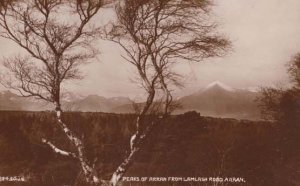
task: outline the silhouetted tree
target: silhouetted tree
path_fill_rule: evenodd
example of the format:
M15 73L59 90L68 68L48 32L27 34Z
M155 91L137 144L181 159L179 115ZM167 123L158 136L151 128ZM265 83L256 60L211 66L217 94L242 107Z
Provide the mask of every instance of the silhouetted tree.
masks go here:
M300 56L300 52L292 58L292 59L288 64L288 72L290 76L292 84L289 88L275 88L267 87L262 89L262 96L259 97L260 105L263 115L266 119L273 120L277 125L274 126L277 128L276 135L277 140L274 141L276 151L273 152L272 156L275 157L278 165L283 166L280 169L281 172L287 172L286 179L291 183L296 184L300 182L294 175L298 175L296 167L294 169L295 161L292 157L296 154L298 155L300 151L297 147L299 145L300 123ZM289 166L288 170L284 169Z
M300 89L300 53L296 54L288 64L289 66L288 71L290 75L290 77L294 84L294 88L299 89Z
M274 88L268 87L262 88L262 95L259 99L262 113L265 118L290 124L295 123L300 123L300 54L296 54L288 64L288 72L290 76L292 82L292 86L288 89L278 88Z
M61 149L46 139L42 139L42 142L50 146L56 153L74 158L78 160L87 182L99 182L99 179L91 164L87 159L85 155L85 148L82 139L69 128L62 118L61 99L61 86L65 81L77 79L81 78L78 67L94 57L97 53L91 45L94 35L98 29L88 24L97 13L104 3L100 0L74 0L70 1L64 0L17 0L5 1L0 1L0 36L7 39L11 40L25 50L30 55L26 56L16 56L5 60L4 65L12 75L1 82L8 87L18 91L23 97L35 97L53 103L55 107L57 122L70 142L75 148L77 152L71 152Z
M143 110L147 111L149 107L153 102L153 94L155 94L155 89L161 89L164 93L164 102L163 115L164 117L170 114L173 99L170 86L181 86L180 79L181 76L173 70L174 65L181 61L192 61L199 62L206 58L224 55L229 46L229 41L215 32L216 25L209 20L209 8L212 1L206 0L180 0L176 1L170 0L125 0L116 5L117 20L112 26L107 34L109 39L117 43L124 49L125 53L124 58L136 67L145 89L147 90L148 98ZM112 181L116 184L125 172L131 159L127 158L115 172ZM137 134L146 132L139 132L140 120L137 121ZM145 74L151 76L149 84L145 78ZM135 134L132 138L137 139L144 135L138 135ZM141 112L138 119L139 119L148 112ZM135 152L137 151L134 147L131 151ZM147 126L142 128L146 130Z

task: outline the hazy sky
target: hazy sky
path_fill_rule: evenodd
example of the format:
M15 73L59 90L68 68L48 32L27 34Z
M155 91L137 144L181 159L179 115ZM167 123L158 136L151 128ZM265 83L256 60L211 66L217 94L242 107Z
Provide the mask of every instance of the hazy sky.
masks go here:
M185 77L186 88L177 92L182 95L196 90L212 82L217 80L235 88L244 88L287 83L288 81L285 64L295 53L300 52L300 0L214 0L215 5L213 9L213 15L220 25L219 31L227 35L232 42L234 51L230 53L224 58L210 59L198 64L180 64L177 68ZM86 75L85 79L79 82L72 82L72 84L68 84L69 89L77 93L84 94L96 94L109 97L116 96L126 96L135 97L142 93L130 80L132 76L133 72L131 65L125 62L120 56L120 50L115 44L101 41L99 45L102 54L100 55L98 60L84 67L83 71ZM21 51L13 44L3 39L0 39L0 56L8 56ZM113 15L111 11L106 10L106 19Z

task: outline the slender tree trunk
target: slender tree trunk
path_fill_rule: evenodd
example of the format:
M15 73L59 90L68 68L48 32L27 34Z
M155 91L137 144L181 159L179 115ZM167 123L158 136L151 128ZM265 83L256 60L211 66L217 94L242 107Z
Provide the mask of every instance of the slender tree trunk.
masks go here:
M62 129L65 134L72 144L76 147L77 151L77 158L79 161L86 180L89 183L99 183L99 181L100 181L95 172L93 168L93 167L90 166L85 157L84 152L84 146L82 140L75 135L67 126L62 120L62 112L61 107L59 102L57 102L56 105L56 117L59 125Z
M173 100L171 93L165 80L165 78L162 72L163 72L163 68L157 65L157 60L153 54L151 47L148 46L147 49L148 53L150 54L152 63L155 69L158 74L159 80L163 90L165 94L164 108L163 112L163 116L164 118L168 116L170 113L170 104L171 104Z
M170 106L173 100L172 95L169 89L168 88L167 84L166 84L163 75L162 77L162 73L159 77L160 77L160 81L162 86L162 88L165 94L164 108L164 112L163 116L166 117L170 114Z
M151 126L147 126L149 127L144 126L144 121L145 117L153 102L155 95L155 90L153 89L149 92L148 97L146 103L139 115L136 122L136 131L132 136L130 140L130 152L129 154L119 166L113 174L111 178L111 185L116 186L133 162L139 151L140 151L141 145L146 137L150 131L153 124L152 122Z

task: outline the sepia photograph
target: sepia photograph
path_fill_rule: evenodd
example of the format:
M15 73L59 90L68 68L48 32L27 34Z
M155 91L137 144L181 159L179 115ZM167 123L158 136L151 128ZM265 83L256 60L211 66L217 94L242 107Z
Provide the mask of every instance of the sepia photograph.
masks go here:
M0 186L300 186L300 0L0 0Z

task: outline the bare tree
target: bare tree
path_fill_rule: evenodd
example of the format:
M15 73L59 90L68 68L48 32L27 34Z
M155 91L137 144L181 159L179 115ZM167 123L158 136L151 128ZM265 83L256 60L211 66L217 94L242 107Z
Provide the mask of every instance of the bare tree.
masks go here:
M57 122L70 142L75 148L77 152L70 152L61 149L46 139L42 139L42 142L48 145L56 153L74 158L78 160L87 182L99 182L98 176L94 170L92 165L87 159L85 155L85 148L82 139L75 134L62 119L61 96L61 85L66 81L82 78L78 67L97 55L97 51L91 46L91 42L94 38L93 36L98 30L95 26L88 24L97 13L104 3L100 0L74 0L70 1L66 0L5 0L0 2L0 36L10 40L17 44L27 52L28 56L17 56L7 59L4 64L13 76L3 84L18 91L23 97L35 97L53 103L55 107Z
M276 87L278 88L270 87L263 87L261 90L261 95L257 98L261 111L263 118L268 120L279 121L284 121L289 123L299 122L300 103L299 99L300 95L300 54L298 53L287 63L288 67L288 71L292 84L292 86L288 88L286 87ZM287 122L287 120L291 120L289 121Z
M296 89L300 89L300 53L296 54L288 64L289 65L288 70L289 74L291 79L294 84L294 88Z
M115 41L123 46L129 58L132 55L138 50L144 50L149 56L149 60L152 66L159 75L159 79L161 88L165 93L165 114L169 113L168 109L169 105L172 101L172 96L169 88L170 84L181 85L177 79L181 77L172 70L172 66L182 60L194 61L199 62L206 58L223 55L227 50L229 45L229 41L216 33L215 32L216 25L209 20L209 9L210 1L206 0L180 0L176 1L166 0L158 0L154 1L146 0L125 0L116 6L116 10L118 19L117 23L113 24L113 28L111 32Z
M149 105L153 103L153 94L156 88L164 91L164 99L163 118L170 114L171 107L173 99L171 89L172 86L181 86L180 79L181 76L173 70L173 66L181 61L192 61L199 62L206 58L224 55L230 44L228 40L218 35L215 31L216 25L209 20L209 8L211 4L209 0L122 0L116 7L117 21L111 25L110 29L107 33L109 39L118 44L124 49L125 53L123 56L127 61L134 65L139 73L141 79L146 90L151 101L147 101L143 110L148 111ZM121 165L114 174L113 178L115 185L125 172L127 167ZM154 86L149 86L144 76L148 76L148 71L155 75L151 78ZM147 112L141 112L137 122L137 134L141 124L139 119ZM134 148L130 150L133 153L138 150ZM135 135L131 138L137 139ZM128 162L127 158L123 163Z
M134 65L139 75L140 84L146 92L147 98L141 109L136 107L134 108L139 112L136 123L136 131L132 136L130 142L130 152L128 156L121 164L113 174L111 179L112 185L116 185L128 168L132 163L137 153L140 149L140 147L145 137L150 130L152 126L145 126L144 122L147 114L153 110L152 104L153 104L155 98L158 80L158 74L149 64L149 55L146 50L141 49L134 52L130 57L129 62Z
M263 119L270 120L278 120L282 117L282 113L280 111L280 100L284 91L282 88L262 87L264 88L261 88L261 96L258 97L257 100L259 104L259 108L260 108Z
M290 76L291 84L289 84L289 87L263 87L261 90L261 95L257 99L260 105L261 112L264 119L270 120L275 122L277 124L275 125L277 132L278 140L277 144L281 147L294 147L296 143L294 142L299 142L300 125L300 52L292 57L290 61L287 63L289 76ZM288 175L293 175L297 171L293 167L294 162L287 161L292 153L294 148L290 148L293 150L291 151L287 151L283 150L275 157L281 157L276 159L283 161L284 167L289 169L282 168L282 170L288 172ZM292 182L297 184L300 181L293 178L287 178Z

